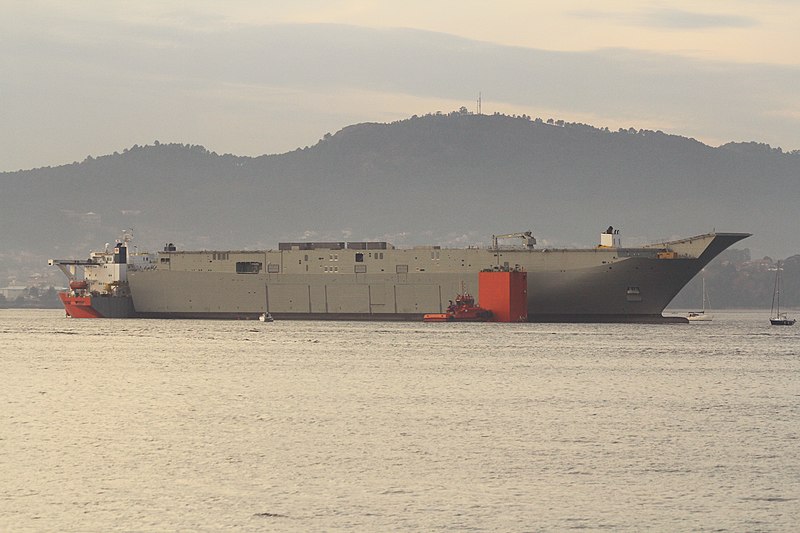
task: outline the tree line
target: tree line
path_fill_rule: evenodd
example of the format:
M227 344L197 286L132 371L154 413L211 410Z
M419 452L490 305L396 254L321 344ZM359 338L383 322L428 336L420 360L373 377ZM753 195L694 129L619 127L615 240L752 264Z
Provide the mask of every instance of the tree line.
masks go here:
M35 308L42 309L61 308L62 304L58 297L58 291L52 286L44 288L34 286L26 288L22 294L14 298L8 298L4 295L0 293L0 309L25 308Z
M782 260L778 260L768 257L753 260L748 249L732 249L724 252L713 261L684 288L669 306L676 308L698 308L702 302L702 281L705 277L706 290L711 306L718 309L729 308L770 308L775 286L777 269L781 267L781 306L800 308L800 255L794 255Z

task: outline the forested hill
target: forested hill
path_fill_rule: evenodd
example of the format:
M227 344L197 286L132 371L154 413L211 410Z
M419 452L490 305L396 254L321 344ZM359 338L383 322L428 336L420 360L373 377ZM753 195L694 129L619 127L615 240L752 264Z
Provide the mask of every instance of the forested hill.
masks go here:
M389 124L360 123L326 135L315 145L284 154L249 157L217 154L199 146L154 143L57 167L0 174L0 276L14 274L21 261L40 266L47 257L85 257L88 251L116 238L124 228L133 228L140 246L153 249L172 241L182 248L269 248L284 240L388 240L398 245L431 244L455 245L488 244L492 234L530 230L547 246L587 246L596 244L600 231L611 224L623 230L623 245L711 231L746 231L756 234L742 244L758 254L786 257L800 251L800 237L793 227L800 190L800 155L756 143L732 143L714 148L689 138L644 130L609 131L585 125L499 115L476 115L463 111L415 117Z

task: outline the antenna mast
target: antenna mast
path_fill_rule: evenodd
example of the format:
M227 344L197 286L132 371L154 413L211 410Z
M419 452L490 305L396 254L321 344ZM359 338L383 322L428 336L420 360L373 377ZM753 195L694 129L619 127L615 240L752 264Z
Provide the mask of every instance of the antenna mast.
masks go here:
M477 100L477 114L480 115L482 114L481 106L482 102L481 93L480 91Z

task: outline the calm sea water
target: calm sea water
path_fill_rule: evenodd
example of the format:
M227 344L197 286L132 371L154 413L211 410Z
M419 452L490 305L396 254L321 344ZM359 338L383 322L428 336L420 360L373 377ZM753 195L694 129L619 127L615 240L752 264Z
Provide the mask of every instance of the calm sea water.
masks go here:
M487 531L634 530L795 531L800 523L800 327L771 328L767 313L716 313L712 323L681 325L454 324L117 320L69 320L59 311L0 311L0 531L333 531L464 530Z

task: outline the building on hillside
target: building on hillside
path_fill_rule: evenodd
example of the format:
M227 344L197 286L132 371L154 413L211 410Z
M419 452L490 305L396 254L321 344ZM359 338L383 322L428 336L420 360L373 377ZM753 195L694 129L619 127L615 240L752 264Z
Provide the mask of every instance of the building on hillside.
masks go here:
M11 301L16 299L20 296L24 296L27 292L27 287L23 286L8 286L6 287L0 288L0 293L7 301Z

